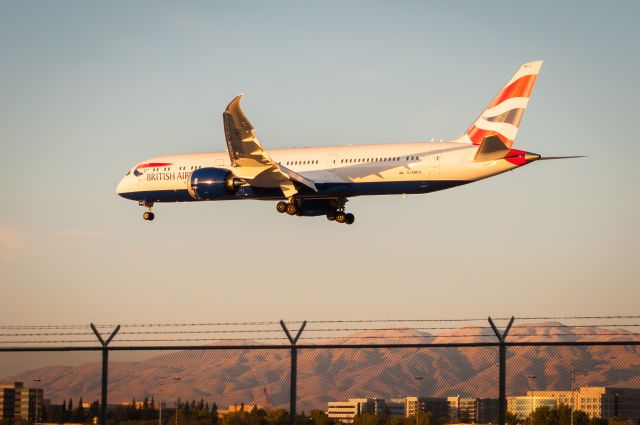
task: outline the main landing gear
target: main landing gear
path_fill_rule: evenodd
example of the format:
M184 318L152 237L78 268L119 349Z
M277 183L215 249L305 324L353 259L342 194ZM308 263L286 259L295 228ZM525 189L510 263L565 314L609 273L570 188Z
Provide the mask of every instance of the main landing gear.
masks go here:
M346 201L332 202L327 206L326 218L330 221L334 221L338 223L353 224L355 220L353 213L346 213L343 208ZM276 204L277 211L282 214L286 213L290 215L304 216L305 214L300 205L294 201L289 202L281 201ZM312 210L314 211L307 211L306 215L313 216L322 215L323 211Z
M356 217L351 213L346 213L342 210L338 210L334 211L327 212L326 218L330 221L335 221L339 223L345 223L350 225L354 223Z
M276 208L279 213L285 213L285 212L289 215L293 216L294 215L302 216L303 214L301 208L294 202L287 202L281 201L277 203Z
M153 202L144 201L140 201L139 204L145 207L149 210L143 213L143 219L146 221L153 221L155 217L155 215L151 210L153 206Z
M337 200L337 205L327 213L326 218L330 221L334 221L338 223L344 223L349 225L353 224L355 220L355 216L351 213L345 213L345 205L348 199L342 198Z

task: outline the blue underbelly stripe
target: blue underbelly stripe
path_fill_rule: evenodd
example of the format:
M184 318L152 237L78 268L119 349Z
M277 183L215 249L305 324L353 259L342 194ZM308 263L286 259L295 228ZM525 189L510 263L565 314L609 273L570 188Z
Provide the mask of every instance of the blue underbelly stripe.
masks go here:
M306 187L301 188L298 196L306 198L349 197L372 195L413 194L427 193L446 189L469 183L470 181L456 180L434 181L385 182L349 183L316 183L317 193ZM195 201L189 194L185 188L180 190L160 190L129 192L120 194L123 198L140 201L165 202L184 202ZM282 191L278 188L241 187L235 194L219 198L219 200L252 199L272 200L283 199Z

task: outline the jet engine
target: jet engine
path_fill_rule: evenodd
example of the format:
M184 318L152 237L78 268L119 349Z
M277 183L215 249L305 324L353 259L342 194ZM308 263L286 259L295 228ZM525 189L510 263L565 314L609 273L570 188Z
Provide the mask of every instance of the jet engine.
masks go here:
M242 185L242 181L234 177L231 171L225 169L209 167L195 170L191 175L188 187L188 192L193 199L200 200L212 200L233 195L236 191L238 187Z

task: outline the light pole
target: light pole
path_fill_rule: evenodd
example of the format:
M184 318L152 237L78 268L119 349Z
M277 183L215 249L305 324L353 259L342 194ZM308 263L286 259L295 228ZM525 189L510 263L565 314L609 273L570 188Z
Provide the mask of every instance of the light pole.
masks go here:
M533 387L532 383L536 378L536 376L532 374L528 375L527 376L531 390L530 391L530 403L531 407L530 414L530 421L531 425L533 425L533 415L534 411L533 396Z
M574 385L575 379L575 365L573 361L571 363L571 379L570 377L571 383L571 410L570 425L574 425L574 421L575 399Z
M178 411L179 391L179 385L181 378L177 376L172 378L176 383L176 408L175 425L178 425Z
M41 407L41 400L39 400L39 393L38 391L34 391L35 400L34 400L35 420L35 424L39 423L38 422L39 411ZM42 382L40 378L34 378L33 381L37 383L38 383Z
M159 420L158 425L162 425L162 414L163 394L163 379L166 377L160 376L158 377L157 377L159 384L159 393L160 397L159 404Z
M420 393L420 383L423 379L423 377L421 376L415 376L414 378L416 381L416 425L419 425L419 417L420 405L419 401Z

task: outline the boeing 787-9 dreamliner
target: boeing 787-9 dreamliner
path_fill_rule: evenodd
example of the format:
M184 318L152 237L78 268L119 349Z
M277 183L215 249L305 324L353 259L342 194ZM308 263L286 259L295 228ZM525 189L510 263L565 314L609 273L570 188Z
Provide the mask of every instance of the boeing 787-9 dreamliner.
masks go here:
M428 193L451 188L497 175L541 159L554 159L560 157L546 157L512 148L519 126L543 61L534 61L521 66L463 135L451 141L277 149L265 150L240 106L241 94L228 103L223 115L227 152L180 154L151 158L133 166L117 186L117 194L127 199L138 201L146 210L143 215L144 220L154 220L152 208L155 203L235 200L256 200L277 201L276 211L293 216L324 216L331 221L350 224L354 223L354 215L345 211L347 200L354 196Z

